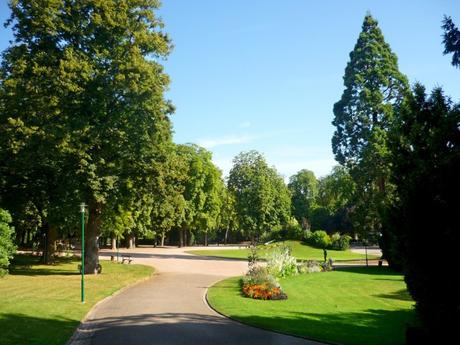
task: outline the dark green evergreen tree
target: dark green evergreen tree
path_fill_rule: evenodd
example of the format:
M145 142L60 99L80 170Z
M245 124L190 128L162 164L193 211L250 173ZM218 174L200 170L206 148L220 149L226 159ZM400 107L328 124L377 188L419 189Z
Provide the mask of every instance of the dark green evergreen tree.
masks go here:
M399 263L404 269L406 283L416 305L423 327L423 333L419 341L430 343L447 343L457 335L457 327L460 321L460 282L455 277L455 272L460 234L458 223L460 186L460 105L456 105L439 89L435 89L428 98L422 85L415 85L413 95L409 96L403 106L400 115L391 135L390 146L393 156L393 167L392 182L396 187L398 197L392 208L388 219L390 231L384 235L390 237L385 240L390 258Z
M460 31L453 21L451 17L445 16L444 18L442 27L444 31L443 36L443 42L445 49L443 54L448 54L453 53L452 58L452 65L460 68Z
M332 139L332 147L337 161L348 168L357 186L356 192L361 203L354 211L353 218L355 229L367 237L372 233L381 232L381 214L386 203L391 198L392 188L388 183L388 177L390 172L388 144L388 132L394 120L395 111L400 105L408 89L408 83L406 78L399 70L396 56L385 41L377 22L371 15L367 14L364 19L361 32L345 69L344 82L345 89L340 100L335 104L333 110L335 116L333 122L336 129Z

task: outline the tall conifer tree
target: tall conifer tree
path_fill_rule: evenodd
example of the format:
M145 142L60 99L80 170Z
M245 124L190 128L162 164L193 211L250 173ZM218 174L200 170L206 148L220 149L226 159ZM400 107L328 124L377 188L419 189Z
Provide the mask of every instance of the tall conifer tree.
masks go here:
M381 226L380 217L385 200L391 195L391 188L387 182L390 169L388 159L389 152L387 147L388 133L394 118L395 109L399 107L409 87L407 79L399 70L396 56L385 41L377 21L368 13L364 19L361 32L345 69L344 82L345 89L340 100L335 104L333 110L335 116L333 122L336 129L332 139L332 146L335 157L339 163L348 167L353 178L358 185L358 191L361 195L362 205L356 208L354 218L356 227L366 234L375 231L379 231Z

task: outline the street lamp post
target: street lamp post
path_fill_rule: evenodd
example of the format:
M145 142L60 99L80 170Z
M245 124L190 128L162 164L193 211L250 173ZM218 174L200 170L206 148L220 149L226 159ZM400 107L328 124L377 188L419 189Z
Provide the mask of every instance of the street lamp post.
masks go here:
M81 302L83 303L85 302L84 281L85 268L84 264L85 258L85 239L84 235L85 219L85 209L86 205L83 203L80 204L81 220L82 233L81 240Z

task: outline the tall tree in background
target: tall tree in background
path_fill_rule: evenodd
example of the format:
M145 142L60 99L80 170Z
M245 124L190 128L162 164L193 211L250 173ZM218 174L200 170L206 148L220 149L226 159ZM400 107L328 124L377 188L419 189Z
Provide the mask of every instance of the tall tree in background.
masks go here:
M10 3L12 13L10 21L15 37L15 43L5 52L2 67L1 127L9 139L10 151L36 148L38 156L45 156L51 177L40 188L46 196L51 191L50 184L57 186L59 198L53 193L44 202L60 207L48 207L47 214L65 209L74 214L78 206L77 200L87 202L89 214L86 239L85 266L87 273L94 273L98 265L98 239L103 212L110 205L111 210L116 208L112 205L118 202L126 210L144 189L148 191L154 165L162 151L158 148L171 139L169 115L173 108L162 96L170 82L158 60L168 56L171 40L162 32L163 24L153 13L159 6L158 0L120 1L91 0L79 1L54 1L50 2L18 0ZM31 155L19 153L15 164L26 165Z
M344 82L345 88L341 98L334 106L334 116L333 124L336 128L332 141L332 147L337 161L348 168L357 185L357 192L361 203L354 214L354 219L356 230L360 230L365 238L370 233L381 231L381 222L380 215L386 201L391 195L392 188L388 184L388 177L390 172L389 153L387 145L389 129L394 119L395 110L399 107L409 87L406 77L399 71L396 56L385 41L377 22L371 15L367 14L364 19L361 32L354 49L350 54L350 59L345 70Z
M324 177L319 180L318 193L315 202L315 206L312 213L312 229L323 229L329 232L339 232L353 234L353 228L350 219L350 215L355 206L355 194L356 186L347 169L342 166L335 166L330 174Z
M183 197L185 202L183 215L180 228L180 246L187 245L191 242L188 236L192 234L197 235L202 231L206 243L209 232L216 230L222 201L222 191L224 187L220 170L212 163L212 154L205 149L196 145L178 145L178 156L186 163L186 178L184 181L184 188Z
M311 218L312 212L318 192L318 182L313 172L309 170L304 169L289 178L288 187L291 193L292 207L292 214L303 229L309 229L311 224Z
M444 31L443 36L443 42L445 49L443 54L448 54L453 53L452 58L452 65L460 69L460 31L453 21L451 17L445 16L444 18L442 27Z
M229 174L228 187L235 197L235 207L238 218L238 223L244 234L250 238L252 242L256 241L260 235L284 224L286 224L290 216L290 194L281 176L279 176L275 169L268 166L263 156L256 151L242 152L233 159L233 166Z

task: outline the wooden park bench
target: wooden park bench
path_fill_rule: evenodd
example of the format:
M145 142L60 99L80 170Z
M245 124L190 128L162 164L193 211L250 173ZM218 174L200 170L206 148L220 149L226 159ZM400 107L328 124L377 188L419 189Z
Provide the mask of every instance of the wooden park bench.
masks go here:
M126 262L125 261L129 262L127 263L130 264L132 260L131 255L123 254L121 255L122 259L122 264Z

